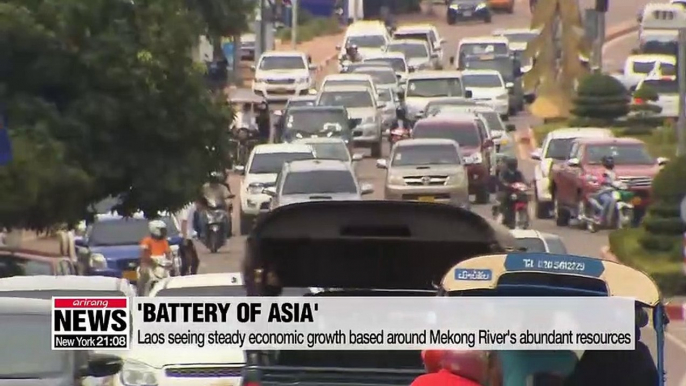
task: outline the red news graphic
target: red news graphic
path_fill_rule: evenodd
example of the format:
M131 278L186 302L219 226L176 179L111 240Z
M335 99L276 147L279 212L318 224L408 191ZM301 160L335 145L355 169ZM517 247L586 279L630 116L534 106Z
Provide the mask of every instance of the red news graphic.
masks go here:
M103 297L77 298L53 297L52 312L52 350L91 350L98 349L125 350L129 348L130 334L130 323L129 299L125 297Z

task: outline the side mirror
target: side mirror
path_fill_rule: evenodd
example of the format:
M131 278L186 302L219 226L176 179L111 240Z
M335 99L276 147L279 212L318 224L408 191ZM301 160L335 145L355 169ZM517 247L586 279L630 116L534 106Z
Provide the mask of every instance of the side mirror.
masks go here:
M532 151L530 155L531 159L539 161L541 160L541 150L540 148L533 151Z
M471 90L467 90L464 92L465 98L469 99L472 98L473 94Z
M568 160L567 160L566 164L570 167L579 167L580 165L580 160L576 158L572 158Z
M319 68L314 64L310 63L308 67L310 71L315 71Z
M449 59L449 63L452 65L456 64L455 63L455 57L453 56L452 55Z
M505 124L506 132L512 132L516 131L516 126L513 124Z
M354 129L357 125L357 121L354 119L349 119L348 121L348 125L350 129Z
M387 160L385 159L378 159L376 162L376 167L380 169L387 169Z
M263 188L262 193L267 195L273 198L277 196L276 188L274 187L266 187L268 188Z
M123 362L121 358L117 356L105 354L90 354L87 364L79 370L79 375L82 377L90 377L101 378L115 375L121 371L123 364Z
M246 174L245 173L245 166L241 165L236 165L234 168L234 170L237 174L242 175Z
M482 147L487 149L492 147L494 146L494 142L490 139L487 139L483 142Z
M663 166L667 164L669 161L669 159L664 157L658 157L657 159L657 163L659 166Z
M256 66L255 65L251 65L250 68L251 71L255 71L256 70Z
M362 161L364 157L364 155L359 153L356 153L352 155L352 161L355 162Z
M365 183L361 185L361 195L366 195L370 194L374 192L374 188L373 185L366 183Z

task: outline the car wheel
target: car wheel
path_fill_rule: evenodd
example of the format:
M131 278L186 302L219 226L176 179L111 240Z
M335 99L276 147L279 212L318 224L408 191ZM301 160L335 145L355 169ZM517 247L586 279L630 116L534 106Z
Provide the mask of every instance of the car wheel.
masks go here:
M489 15L484 18L484 23L489 24L492 22L492 18L491 15Z
M568 226L570 218L569 212L562 207L557 197L554 197L554 211L555 221L557 226Z
M242 213L240 215L240 221L239 226L241 235L246 235L250 234L253 228L253 221L249 217Z
M380 141L378 142L373 144L371 150L371 156L374 158L380 158L382 155L382 142Z
M476 194L475 200L476 204L485 204L489 203L490 199L490 193L488 187L489 186L480 187Z

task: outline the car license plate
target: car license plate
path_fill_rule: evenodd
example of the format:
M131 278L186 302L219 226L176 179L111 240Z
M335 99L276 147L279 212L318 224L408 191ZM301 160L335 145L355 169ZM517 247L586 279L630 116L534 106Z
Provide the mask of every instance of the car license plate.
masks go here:
M138 277L138 275L137 271L124 271L122 275L123 278L130 281L137 281Z
M419 198L418 196L418 201L423 202L434 202L435 200L433 196L420 196Z
M280 93L286 93L287 91L287 89L285 88L277 88L276 87L275 92Z
M464 17L470 17L472 16L472 12L470 11L464 11L463 14Z

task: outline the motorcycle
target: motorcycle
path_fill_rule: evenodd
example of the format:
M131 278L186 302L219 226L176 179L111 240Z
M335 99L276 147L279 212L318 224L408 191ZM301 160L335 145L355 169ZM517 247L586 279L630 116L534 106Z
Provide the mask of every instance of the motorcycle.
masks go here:
M586 205L582 203L582 207L579 211L578 218L580 226L585 227L589 232L594 233L599 229L603 227L621 229L630 227L633 223L634 219L634 206L632 202L635 196L629 189L629 185L623 182L617 181L613 185L612 195L615 205L605 214L605 218L600 218L594 214L595 205ZM589 203L595 203L595 197L588 197Z
M494 207L493 213L500 223L506 226L510 229L530 229L529 202L529 187L525 184L520 182L509 185L508 190L509 194L508 198L511 205L509 209L509 213L498 213L499 206Z
M180 268L180 263L175 256L171 261L166 255L156 255L151 257L153 263L153 267L149 269L149 275L148 282L143 285L141 296L147 296L157 283L172 276L172 272L176 271L177 273ZM140 266L138 269L138 276L141 277L140 270Z
M228 215L230 220L230 214L232 210L230 206L228 211L221 205L212 200L208 200L208 207L205 212L206 220L206 229L204 233L204 238L203 242L210 251L212 253L217 253L220 248L223 247L227 240L228 229L225 229Z
M405 127L402 121L399 121L398 127L391 129L389 135L389 141L392 146L399 141L405 139L409 139L411 136L411 131Z

